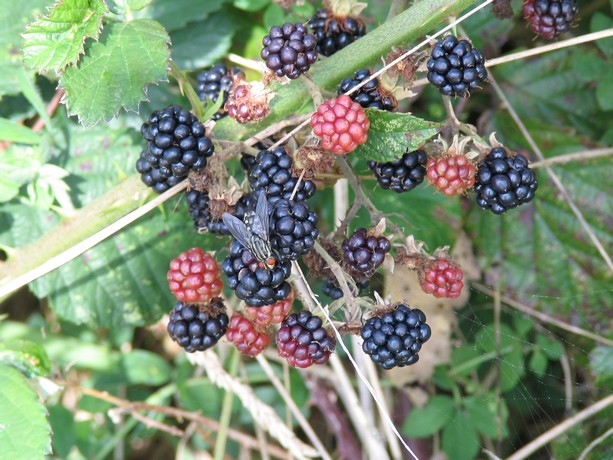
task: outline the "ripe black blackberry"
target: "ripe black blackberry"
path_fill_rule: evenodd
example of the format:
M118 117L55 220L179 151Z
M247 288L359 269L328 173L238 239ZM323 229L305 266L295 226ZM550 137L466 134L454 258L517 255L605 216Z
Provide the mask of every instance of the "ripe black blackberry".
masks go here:
M359 279L370 278L384 261L386 253L390 251L391 245L388 239L382 236L378 237L369 234L365 228L358 228L349 238L344 240L342 245L345 268L353 275Z
M229 288L235 290L237 296L245 301L249 306L256 307L266 306L287 298L291 291L290 285L285 280L290 276L290 262L278 260L275 266L269 269L261 265L250 250L237 241L232 241L229 254L222 263L222 269L227 277L227 284Z
M308 25L317 38L317 51L325 56L330 56L339 50L345 47L366 34L366 29L364 23L359 17L350 16L344 17L336 16L329 10L324 8L317 11L315 15L310 19Z
M186 193L186 199L191 217L194 222L194 227L200 232L204 232L207 230L212 233L224 235L229 235L230 233L222 219L213 217L210 211L210 198L208 193L192 189ZM234 215L241 220L248 208L249 198L245 195L239 199L237 203L227 212Z
M418 353L423 345L431 336L431 329L426 323L426 317L420 309L412 309L404 303L398 303L393 310L367 320L361 330L361 335L364 340L362 347L364 352L369 355L374 362L384 369L388 370L393 368L406 366L416 363L419 359Z
M255 160L255 164L249 169L248 179L253 190L263 190L267 195L268 201L272 206L278 199L284 199L289 200L299 179L293 173L293 162L291 157L287 153L284 147L279 147L271 151L267 150L263 150L259 152ZM304 201L309 198L315 193L316 189L314 182L307 180L302 180L293 199L295 201Z
M523 9L524 18L530 23L531 30L535 33L547 39L552 39L560 34L568 31L573 22L578 10L577 2L574 0L524 0Z
M209 304L190 304L181 302L177 302L170 314L170 319L167 328L168 333L172 340L176 342L188 352L203 351L215 345L218 341L226 332L229 321L222 299L217 297L212 299Z
M317 226L318 218L316 214L310 210L309 205L305 202L298 202L281 199L274 204L270 219L270 238L271 246L280 258L284 260L296 260L301 256L311 251L319 234Z
M459 40L454 35L448 35L436 43L427 62L427 80L438 88L442 95L468 97L469 91L478 87L480 83L486 79L488 74L485 65L485 60L481 53L478 49L473 49L471 43L465 39Z
M492 149L488 154L479 164L474 189L477 194L477 204L484 209L489 209L496 214L502 214L508 210L533 200L538 186L538 182L534 171L529 167L527 158L521 154L512 155L503 148L499 147Z
M323 280L324 284L322 288L322 292L333 300L337 300L343 297L343 292L339 286L337 281L333 278L326 278ZM356 281L357 293L354 289L351 293L355 296L360 296L368 287L370 283L369 279L362 280Z
M224 106L236 78L245 78L244 71L237 67L229 69L223 64L217 64L209 68L204 70L197 75L197 81L196 92L201 101L211 100L214 104L218 100L219 96L223 91L223 102L219 110L213 115L212 119L217 120L227 115Z
M302 74L307 72L312 64L317 60L318 55L315 48L317 44L315 36L309 33L305 25L301 23L292 24L287 22L281 26L272 26L268 34L263 38L262 43L264 47L261 52L261 56L266 62L266 66L273 71L276 76L281 77L286 76L291 79L296 79Z
M278 351L280 356L286 358L290 365L294 367L305 368L309 367L313 364L323 364L327 362L336 345L336 341L334 337L329 334L323 326L322 320L307 310L303 310L298 313L292 313L285 318L276 334L276 339Z
M368 166L372 170L379 185L384 189L390 189L398 193L410 191L423 182L426 175L426 167L428 159L426 153L422 150L418 150L405 153L400 159L390 162L379 162L369 161Z
M356 92L351 94L349 97L360 104L363 108L375 108L381 110L394 111L397 107L397 100L391 94L387 94L380 86L379 80L375 78L362 87ZM371 76L370 69L357 70L353 78L347 78L342 81L337 92L338 95L344 94Z
M152 187L158 194L177 184L187 176L190 170L200 170L206 166L207 160L214 152L214 147L211 141L205 134L205 128L194 115L178 106L174 105L162 110L154 111L141 128L141 134L149 142L136 164L136 169L141 175L141 180L148 186Z

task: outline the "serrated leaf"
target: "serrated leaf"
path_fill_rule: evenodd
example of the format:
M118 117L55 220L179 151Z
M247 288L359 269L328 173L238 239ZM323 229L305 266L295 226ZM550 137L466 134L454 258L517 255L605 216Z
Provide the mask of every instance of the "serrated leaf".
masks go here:
M59 82L66 92L64 98L70 115L77 115L84 126L91 126L102 120L108 120L117 114L120 109L137 110L140 102L143 98L146 85L166 79L169 37L163 27L156 21L142 19L124 23L113 23L106 27L98 42L93 43L77 66L68 68Z
M22 50L25 64L37 71L46 70L62 71L67 65L75 63L84 51L84 43L86 38L96 39L100 32L103 16L107 8L102 0L72 0L70 1L58 1L50 11L48 15L38 18L27 27L23 35L24 39Z
M403 426L403 432L408 436L418 438L427 437L438 431L443 427L451 420L455 413L455 407L453 399L447 396L437 395L431 397L423 408L416 408L412 410Z
M438 131L440 124L418 118L410 114L400 113L394 113L370 108L366 110L370 123L367 142L359 146L352 155L365 160L382 161L392 161L400 157L408 151L416 150L428 139L435 135Z
M45 376L49 371L51 366L46 352L43 347L35 343L23 340L14 340L0 343L0 364L9 364L17 368L24 373L27 377L31 378L35 376Z
M6 47L5 51L15 52L19 50L23 41L21 34L25 26L35 15L43 13L45 6L50 6L54 0L29 0L27 1L4 1L0 10L0 49Z
M467 411L467 413L478 432L492 439L498 438L498 424L497 419L500 417L502 436L506 435L506 421L508 417L508 411L504 399L499 399L493 394L489 392L482 396L470 396L462 399L462 401ZM499 401L500 401L500 415L497 414Z
M148 9L148 16L160 22L168 31L172 31L180 29L186 26L190 22L205 20L211 13L218 11L227 0L208 0L204 1L184 0L164 0L153 2ZM193 28L191 32L196 32Z
M442 437L442 446L449 460L471 460L476 456L480 449L479 439L477 431L472 420L460 411L456 411L454 416L451 421L447 424L443 430Z
M590 354L590 368L596 376L596 382L600 384L606 381L613 381L613 347L597 346Z
M529 361L529 368L539 377L543 377L547 369L548 363L547 356L543 353L535 349L532 354Z
M548 337L543 335L538 335L536 338L536 345L549 359L554 360L558 360L564 353L564 347L561 342L553 338Z
M218 60L225 56L230 48L233 37L237 30L238 24L232 16L223 11L208 16L204 21L191 22L184 28L173 31L170 35L172 42L172 60L182 69L191 70L212 65Z
M171 369L168 363L157 354L144 350L136 349L122 356L122 366L128 383L135 384L141 384L157 386L166 383L170 378Z
M0 365L0 446L2 446L2 457L9 459L44 459L46 455L51 453L51 431L46 416L46 409L19 371L7 365Z
M40 143L41 139L40 133L34 132L29 128L20 124L4 118L0 118L0 140L32 145Z
M521 339L517 338L512 329L505 324L500 324L500 351L506 350L498 359L497 365L499 370L500 387L502 391L510 391L518 382L525 373L523 352L522 347L523 343ZM484 352L491 352L496 350L496 339L495 330L491 325L483 327L476 337L476 346Z

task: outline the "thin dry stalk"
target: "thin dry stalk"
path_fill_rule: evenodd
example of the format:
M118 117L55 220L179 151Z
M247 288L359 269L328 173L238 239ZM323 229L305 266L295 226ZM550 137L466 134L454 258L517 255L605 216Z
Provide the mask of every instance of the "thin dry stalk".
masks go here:
M600 436L591 442L581 454L578 460L585 460L590 451L592 450L600 444L607 438L613 435L613 428L611 428L608 430Z
M609 395L583 410L572 417L567 419L539 436L506 459L508 460L523 460L556 438L580 423L613 404L613 395Z
M575 161L585 161L613 155L613 148L604 148L600 149L595 149L589 150L547 158L543 160L530 163L530 167L533 169L553 165L564 164Z

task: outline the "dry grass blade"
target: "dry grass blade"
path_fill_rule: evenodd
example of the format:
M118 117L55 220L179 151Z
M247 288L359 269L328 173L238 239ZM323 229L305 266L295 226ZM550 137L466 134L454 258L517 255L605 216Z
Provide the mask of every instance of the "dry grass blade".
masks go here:
M208 376L215 385L233 393L238 397L245 408L249 411L255 422L264 429L284 447L290 451L297 459L305 459L319 456L319 452L311 446L304 443L288 428L271 407L267 405L255 396L252 389L231 376L223 369L216 354L212 350L187 356L191 363L206 370Z

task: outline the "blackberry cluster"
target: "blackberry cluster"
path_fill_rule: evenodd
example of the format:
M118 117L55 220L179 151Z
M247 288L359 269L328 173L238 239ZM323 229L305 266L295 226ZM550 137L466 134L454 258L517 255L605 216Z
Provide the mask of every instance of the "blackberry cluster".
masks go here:
M436 43L427 62L427 80L438 88L441 94L449 96L458 96L465 97L469 95L469 91L478 87L480 83L486 79L488 74L485 65L485 60L481 53L478 49L473 49L471 43L466 40L458 40L454 35L448 35Z
M236 78L245 78L244 70L236 67L228 70L224 64L217 64L209 69L204 70L197 75L197 82L196 91L199 98L202 101L209 99L215 104L223 91L223 103L218 111L213 115L212 119L217 120L227 115L224 106Z
M343 292L334 278L326 278L323 280L324 284L322 288L322 292L333 300L337 300L343 297ZM354 290L351 291L354 296L359 296L369 287L370 281L369 279L362 280L356 281L357 292Z
M478 169L474 189L477 194L477 204L484 209L489 209L496 214L502 214L508 210L533 200L538 187L538 183L535 173L529 168L527 159L523 154L510 155L505 149L498 147L491 150L480 164Z
M349 96L352 100L358 103L364 108L375 108L381 110L392 111L397 108L397 100L390 94L386 94L381 88L378 79L373 79L357 91ZM343 80L339 86L337 94L340 95L347 92L370 77L371 73L369 69L357 70L353 78L347 78Z
M293 163L292 159L287 153L284 147L280 147L271 151L267 150L263 150L259 152L252 167L250 168L248 176L249 182L254 191L263 190L266 194L269 202L272 206L277 200L282 199L289 200L299 179L293 173L292 167ZM302 180L293 199L295 201L304 201L309 198L315 193L316 189L314 182L307 180Z
M317 226L318 220L317 214L311 211L309 205L305 202L297 202L281 199L275 202L270 221L270 236L271 246L282 260L296 260L302 255L306 254L312 249L319 234Z
M162 193L186 178L190 170L200 170L206 166L207 160L214 152L214 146L210 140L205 134L205 128L194 115L178 106L174 105L165 109L153 112L141 128L142 135L149 143L136 162L136 169L141 175L141 180L148 186L153 188L155 192Z
M271 269L262 266L250 250L237 241L233 241L230 247L229 255L224 260L222 264L222 271L227 275L227 284L229 288L235 290L237 296L245 301L249 306L258 307L266 306L287 298L291 291L290 285L285 280L290 276L290 261L277 261L276 265Z
M203 351L215 345L218 341L226 332L229 321L223 302L220 298L215 298L207 305L178 302L170 313L170 319L167 328L168 333L172 340L176 342L188 352Z
M201 192L193 189L186 193L186 199L189 209L190 214L194 223L194 227L200 232L207 230L211 233L225 235L229 235L230 233L222 219L213 217L210 211L210 204L211 200L207 192ZM248 209L249 199L247 195L243 195L229 212L238 218L243 219L245 213Z
M364 352L369 355L374 362L384 369L388 370L397 367L402 367L416 363L419 359L418 353L423 345L431 336L431 329L426 323L426 317L420 309L412 309L407 305L400 302L394 310L368 319L362 327L361 335L364 340L362 347Z
M576 0L524 0L523 9L524 18L530 23L531 30L535 33L547 39L552 39L560 34L568 31L573 22L578 9Z
M309 367L313 364L323 364L327 362L336 345L336 340L323 327L321 318L314 316L309 310L302 310L301 312L290 314L282 323L280 328L277 332L276 337L278 351L280 356L286 358L290 365L294 367L305 368Z
M428 159L426 153L422 150L418 150L405 153L400 159L390 162L381 162L369 161L368 166L372 170L379 185L384 189L390 189L395 192L400 193L410 191L423 182L426 175L426 166Z
M384 237L369 236L366 228L358 228L351 236L342 243L342 247L345 266L351 274L355 275L362 279L371 277L379 266L383 263L387 252L389 252L391 245L388 239Z
M315 15L309 20L308 24L317 39L317 51L325 56L330 56L340 49L344 48L353 42L366 34L366 29L363 21L357 17L337 17L329 10L324 8L317 11Z
M312 64L317 60L318 56L316 49L317 41L314 35L309 34L305 25L301 23L292 24L286 22L282 27L276 26L271 27L269 34L263 38L262 43L264 47L261 52L261 56L266 62L266 66L274 72L276 76L281 77L286 76L291 79L296 79L302 74L307 72Z

